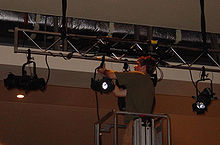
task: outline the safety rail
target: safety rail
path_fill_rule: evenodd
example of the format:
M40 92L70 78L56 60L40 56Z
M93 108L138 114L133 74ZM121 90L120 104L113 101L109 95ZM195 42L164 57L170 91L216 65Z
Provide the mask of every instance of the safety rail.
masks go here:
M118 145L118 128L124 125L118 125L118 115L127 115L144 116L149 117L154 122L155 119L159 120L166 119L167 121L167 145L169 145L171 144L170 133L170 120L168 115L164 114L154 114L138 113L132 112L118 111L112 110L112 111L108 113L98 121L95 123L94 127L95 145L100 145L100 136L104 131L101 127L102 124L106 121L112 116L115 118L113 118L114 124L113 126L114 130L114 145ZM152 123L152 128L154 128L154 123ZM152 134L154 134L154 129L152 129ZM152 145L155 145L153 140ZM154 140L154 139L155 138L151 139ZM152 137L154 137L153 135Z

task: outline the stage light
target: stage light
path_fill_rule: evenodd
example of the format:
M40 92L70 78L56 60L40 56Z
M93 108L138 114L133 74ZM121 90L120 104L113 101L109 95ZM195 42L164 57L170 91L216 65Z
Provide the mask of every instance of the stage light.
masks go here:
M194 99L196 99L196 102L192 104L192 107L193 111L197 112L197 115L202 114L204 114L208 109L208 105L212 102L210 101L214 100L218 98L213 96L216 94L213 92L213 87L212 80L208 78L208 74L207 76L205 68L203 65L201 72L202 70L201 74L201 78L200 79L196 81L195 85L196 91L196 96L193 96ZM199 82L201 82L202 81L210 81L210 87L203 89L204 90L200 92L198 86Z
M208 108L207 108L210 103L211 103L211 99L213 98L213 94L210 88L205 88L199 95L198 97L197 95L197 99L196 102L192 104L193 111L197 112L197 114L204 114L206 110L207 112Z
M92 90L102 93L108 93L112 92L115 88L115 85L112 79L105 77L104 77L100 80L96 80L96 70L100 68L103 68L104 66L105 59L105 55L103 55L102 60L100 66L95 69L94 76L95 77L91 78L91 82L90 86Z
M25 92L27 92L31 90L39 90L44 91L46 87L46 83L44 79L42 78L38 78L37 74L36 73L36 63L32 61L31 60L31 54L30 49L28 49L28 53L27 62L23 64L22 69L22 74L21 76L17 76L11 73L10 73L6 79L4 79L4 84L7 89L11 89L16 88L16 89L25 90ZM25 66L32 63L33 63L33 73L32 71L31 75L27 75L27 73L25 69Z
M27 91L34 90L41 90L41 91L45 90L46 84L44 79L43 78L39 78L36 76L34 77L26 75L22 76L17 76L11 73L10 73L6 79L4 79L4 84L7 89L11 89L15 88Z
M104 93L108 93L113 91L115 87L115 86L112 80L108 78L102 78L104 79L100 80L100 87L101 85L100 89L101 87L100 92Z
M18 94L16 97L19 99L23 99L25 96L22 94Z
M109 93L113 91L115 87L114 83L113 83L112 79L106 78L104 78L100 80L96 80L92 79L91 84L91 88L95 91L97 91L101 93Z

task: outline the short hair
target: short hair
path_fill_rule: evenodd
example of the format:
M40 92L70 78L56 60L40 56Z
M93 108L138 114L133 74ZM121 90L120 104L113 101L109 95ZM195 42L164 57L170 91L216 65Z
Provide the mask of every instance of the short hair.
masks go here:
M146 66L146 73L151 74L149 75L153 74L156 69L156 62L155 58L154 58L151 56L142 56L138 58L137 61L138 62L139 62L141 66L147 65Z

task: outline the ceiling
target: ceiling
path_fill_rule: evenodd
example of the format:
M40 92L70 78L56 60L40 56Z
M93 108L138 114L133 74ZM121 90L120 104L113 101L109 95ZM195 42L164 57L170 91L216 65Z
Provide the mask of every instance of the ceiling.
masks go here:
M67 16L72 16L70 17L89 19L105 21L125 23L143 25L152 26L163 27L186 30L200 31L200 2L197 0L135 0L95 0L76 0L72 1L68 1L67 8ZM0 9L5 10L12 10L16 11L38 13L42 14L57 15L62 15L62 1L58 0L37 0L33 1L25 0L21 0L18 2L15 0L0 0L1 4ZM210 0L205 2L206 26L208 32L216 33L220 33L220 18L218 14L220 9L220 0Z

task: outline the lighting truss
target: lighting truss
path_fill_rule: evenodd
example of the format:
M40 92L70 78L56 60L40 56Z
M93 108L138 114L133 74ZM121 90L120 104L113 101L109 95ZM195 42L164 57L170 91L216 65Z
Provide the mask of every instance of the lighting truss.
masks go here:
M51 50L62 41L61 37L61 33L55 32L40 31L34 30L24 29L18 28L16 27L14 31L14 52L17 53L27 53L26 49L21 48L19 44L21 37L20 33L24 33L22 34L30 41L34 44L34 48L38 48L36 49L31 49L32 54L46 55L51 56L63 57L67 58L69 57L74 58L94 60L100 60L101 58L97 55L93 54L93 50L101 44L103 47L103 49L105 49L104 47L110 47L110 52L111 57L107 57L105 61L113 62L117 62L122 63L126 62L129 64L134 64L136 63L136 59L129 58L126 53L128 52L126 51L134 51L131 49L135 49L135 51L142 51L148 49L147 46L149 46L151 42L149 41L135 41L132 39L118 38L106 36L92 36L88 35L70 34L66 34L67 39L65 39L67 44L63 50L53 51L55 50ZM33 39L29 36L33 33L39 35L49 35L57 39L53 41L50 45L46 47L42 47ZM74 39L72 40L83 39L87 39L92 42L90 47L85 50L81 50L72 44L68 39ZM201 51L201 49L195 48L176 46L178 45L174 45L169 48L178 56L178 58L185 64L187 64L185 60L174 50L176 49L188 50L195 51ZM195 67L192 67L192 65L198 58L196 60L186 66L182 66L168 65L164 67L187 69L188 69L190 66L192 70L201 70ZM113 52L120 43L125 44L131 47L126 48L126 50L122 49L119 48L120 46L117 47L121 50L117 50L121 53ZM220 51L216 50L208 49L207 48L208 52L214 52L219 53ZM207 71L220 72L219 70L213 69L207 69ZM70 52L66 51L68 46L72 49L72 52ZM163 47L166 45L162 44L159 44L156 46L161 47L159 46ZM150 55L155 55L155 53L153 52L149 52ZM109 46L108 45L110 41L113 45ZM208 54L208 55L214 62L214 59ZM102 53L98 55L102 56L104 54ZM216 60L215 63L217 64ZM201 52L204 53L206 52Z

